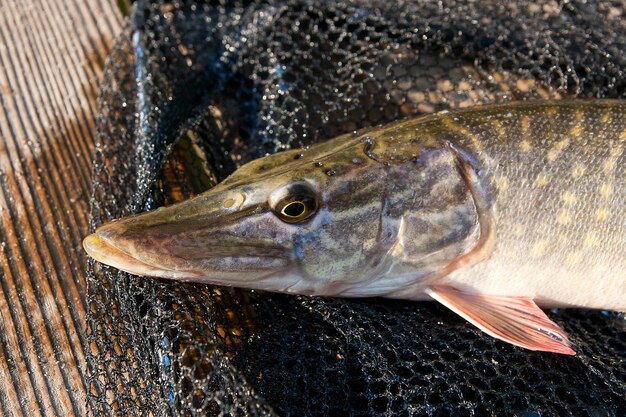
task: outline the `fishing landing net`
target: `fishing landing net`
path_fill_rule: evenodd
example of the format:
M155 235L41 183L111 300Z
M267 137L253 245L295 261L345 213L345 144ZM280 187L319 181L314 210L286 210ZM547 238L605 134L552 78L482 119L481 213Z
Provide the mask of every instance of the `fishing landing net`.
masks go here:
M359 128L435 111L477 104L543 97L626 97L626 7L624 1L505 2L493 1L377 1L341 3L291 0L238 2L139 1L109 57L101 90L99 127L95 158L91 225L177 201L212 186L243 163L267 153L317 142ZM92 262L88 280L90 405L97 415L270 416L472 416L617 416L626 414L626 321L614 312L570 310L548 313L570 333L579 355L573 358L521 350L488 337L437 303L369 299L355 300L298 297L134 277Z

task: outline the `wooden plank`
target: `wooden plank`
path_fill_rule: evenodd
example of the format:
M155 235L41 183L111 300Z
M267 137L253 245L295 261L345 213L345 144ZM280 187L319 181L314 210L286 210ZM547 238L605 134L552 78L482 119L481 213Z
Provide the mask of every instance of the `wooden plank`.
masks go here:
M85 283L86 259L81 247L81 240L88 230L88 202L91 191L91 163L94 145L96 101L104 59L123 21L115 0L0 0L0 412L4 415L20 416L55 415L63 416L87 414L85 348Z

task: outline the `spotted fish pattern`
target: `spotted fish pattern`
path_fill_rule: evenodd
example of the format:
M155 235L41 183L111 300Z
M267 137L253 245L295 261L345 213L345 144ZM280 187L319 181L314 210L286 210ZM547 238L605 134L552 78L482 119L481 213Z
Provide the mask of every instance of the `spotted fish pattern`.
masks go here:
M106 224L84 240L85 249L94 259L134 274L309 295L353 297L380 297L439 301L490 335L525 348L568 354L574 353L564 332L538 308L557 306L626 310L626 103L615 99L525 102L477 107L404 120L384 126L357 131L305 149L286 151L250 162L212 189L188 201Z
M534 297L539 304L546 306L571 306L614 309L626 309L626 103L610 101L575 101L540 105L524 104L465 112L441 117L430 129L441 123L449 130L448 140L465 150L475 158L491 197L496 226L495 247L488 260L469 269L452 275L450 279L471 286L478 291L495 294L522 294Z

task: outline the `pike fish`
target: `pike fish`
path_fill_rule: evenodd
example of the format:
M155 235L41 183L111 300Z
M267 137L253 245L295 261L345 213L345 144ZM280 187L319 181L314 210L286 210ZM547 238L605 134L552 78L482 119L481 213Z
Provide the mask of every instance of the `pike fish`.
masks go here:
M607 100L526 102L483 106L419 117L347 134L309 148L280 152L248 163L212 189L186 201L105 224L84 240L84 248L94 259L132 274L313 296L368 297L439 301L491 336L527 349L574 355L566 333L540 309L558 306L626 311L626 101Z

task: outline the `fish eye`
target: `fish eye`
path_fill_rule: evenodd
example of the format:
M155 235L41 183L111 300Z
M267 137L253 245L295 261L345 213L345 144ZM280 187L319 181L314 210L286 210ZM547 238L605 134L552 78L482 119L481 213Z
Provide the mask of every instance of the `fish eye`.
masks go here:
M292 218L297 218L304 215L307 209L305 204L301 201L294 201L287 204L282 208L281 213L283 215Z
M300 223L312 217L317 211L318 206L317 201L317 196L314 190L306 183L297 183L286 186L280 189L275 192L274 204L272 204L272 210L278 218L287 223Z

